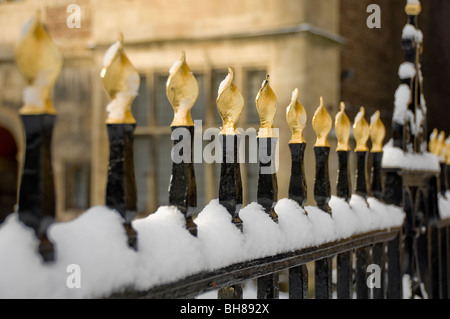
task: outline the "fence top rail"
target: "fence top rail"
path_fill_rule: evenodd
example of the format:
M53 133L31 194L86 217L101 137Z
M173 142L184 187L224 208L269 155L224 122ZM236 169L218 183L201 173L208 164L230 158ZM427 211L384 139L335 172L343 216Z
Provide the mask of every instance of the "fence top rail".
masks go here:
M55 243L56 260L48 265L43 264L34 248L38 244L30 229L21 224L16 214L11 214L0 228L0 253L3 257L0 278L6 289L0 289L0 296L9 297L17 295L44 298L89 298L107 297L113 292L119 292L132 286L135 290L145 291L176 280L181 280L178 284L183 285L183 280L197 273L197 279L219 276L214 282L224 285L232 280L238 281L306 262L313 259L318 259L357 247L361 243L369 244L379 238L386 241L384 229L394 229L403 225L404 213L399 207L384 204L373 198L366 199L354 194L349 202L333 196L330 202L332 214L328 214L313 205L302 208L293 200L281 199L275 207L279 219L279 223L274 223L261 205L253 203L243 208L240 213L243 223L243 231L238 230L230 221L231 215L215 199L197 216L198 237L191 236L185 227L183 215L174 207L162 207L149 217L133 220L133 226L137 231L140 243L138 251L130 249L125 242L125 233L120 215L104 207L94 207L73 221L53 224L49 229L49 236ZM81 289L69 289L66 283L75 278L78 273L81 280ZM198 290L213 289L206 282L193 287ZM32 280L28 281L23 278L24 273L33 278L41 278L39 286ZM68 271L70 265L78 266L79 272ZM220 273L225 269L231 272L222 279ZM244 267L242 274L237 271ZM9 243L21 243L16 246Z
M368 232L352 236L343 240L338 240L320 245L315 247L310 247L244 262L238 263L216 270L192 275L180 280L157 286L145 291L140 291L129 288L122 292L113 294L108 298L191 298L201 293L241 283L247 280L252 279L300 265L332 256L359 248L393 240L399 233L401 227L393 227L395 228Z

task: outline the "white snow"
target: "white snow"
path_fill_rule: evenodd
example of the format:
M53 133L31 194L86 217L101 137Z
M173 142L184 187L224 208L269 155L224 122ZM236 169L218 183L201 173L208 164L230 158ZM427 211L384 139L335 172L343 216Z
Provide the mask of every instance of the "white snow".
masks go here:
M239 212L244 224L243 234L231 223L231 215L215 200L211 201L195 219L198 229L198 238L191 236L185 228L183 215L173 207L162 206L154 213L145 218L133 220L133 226L138 233L138 252L128 248L120 214L101 206L93 207L71 222L53 224L49 229L49 238L55 243L56 261L50 264L44 264L37 252L38 242L32 230L21 223L16 214L11 214L0 227L0 254L2 258L0 265L0 298L96 298L108 296L112 291L120 291L128 287L139 289L148 289L156 285L176 280L198 272L212 270L243 261L303 248L341 239L370 230L386 229L402 225L404 214L400 208L383 204L372 197L368 199L369 207L361 197L353 195L350 205L343 200L333 196L330 201L333 212L331 216L312 206L305 207L307 214L296 202L282 198L275 207L280 223L274 223L258 203L250 203ZM68 288L66 282L72 274L66 270L70 264L80 265L80 288Z
M405 79L409 78L412 79L416 74L416 72L414 64L410 62L405 62L401 64L399 68L398 73L400 79Z
M23 98L24 104L30 107L43 108L45 104L43 93L45 89L49 84L47 72L45 69L39 71L32 83L24 88L23 93Z
M228 73L224 80L223 79L219 85L218 90L218 96L220 96L226 87L227 85L231 80L231 73Z
M402 30L402 38L405 39L415 39L417 35L417 30L414 26L410 24L406 24Z
M393 116L393 121L403 125L405 123L406 115L407 108L410 100L410 94L411 92L409 86L406 84L400 84L395 93L394 109Z
M175 73L182 64L184 62L181 60L176 60L172 65L169 70L169 75L171 75Z
M122 41L118 40L109 47L105 54L103 58L103 67L107 67L113 60L115 57L121 46L121 42Z
M438 195L438 202L440 217L443 219L450 218L450 191L448 190L447 190L444 197L440 192Z
M383 149L382 167L387 168L400 168L410 170L420 170L437 172L441 170L440 169L439 158L435 155L428 152L418 153L414 153L406 152L398 148L393 146L393 142L391 138L385 145Z
M129 105L129 101L138 95L140 80L138 73L133 73L126 78L127 84L127 88L130 90L123 92L118 92L115 96L110 102L107 106L106 110L107 110L109 119L121 121L125 118L125 114Z

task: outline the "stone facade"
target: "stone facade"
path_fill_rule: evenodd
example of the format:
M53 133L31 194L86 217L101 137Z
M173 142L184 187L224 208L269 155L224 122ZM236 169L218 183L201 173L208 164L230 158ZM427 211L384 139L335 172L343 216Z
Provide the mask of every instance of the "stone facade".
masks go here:
M161 89L162 80L183 49L186 53L187 62L202 85L203 94L194 108L204 122L204 128L219 125L215 108L218 74L223 74L229 65L235 69L237 86L247 97L239 127L258 127L253 95L256 83L261 83L265 73L270 74L271 85L278 98L278 109L274 124L280 131L280 168L278 172L279 198L287 197L290 166L288 143L290 131L284 114L294 88L299 88L301 104L306 108L308 119L305 135L307 142L305 167L307 172L308 204L314 205L313 194L315 160L313 152L315 136L310 123L322 95L330 115L335 118L340 100L348 101L349 117L353 120L356 108L364 104L367 108L367 119L375 109L382 109L385 125L389 130L394 90L397 83L397 68L401 60L399 26L404 24L403 6L394 0L382 2L382 29L375 30L365 26L367 1L351 0L261 0L199 1L173 0L94 1L26 0L25 1L0 3L0 125L9 113L15 124L6 127L21 133L17 111L21 105L23 81L14 64L13 53L19 38L21 26L39 9L50 34L64 54L64 66L55 88L54 102L58 117L54 133L53 161L56 179L58 218L62 220L71 218L89 206L104 204L108 153L108 141L105 128L106 106L109 100L99 78L103 56L109 45L116 41L118 32L123 32L127 55L142 75L141 97L134 111L144 112L144 117L135 115L138 121L136 135L139 145L134 155L140 159L137 175L142 214L154 211L164 201L160 200L167 190L168 180L158 176L163 169L159 165L170 166L170 153L165 157L154 154L167 150L163 144L170 144L169 128L172 108L162 109L167 103ZM217 168L212 165L204 165L198 176L203 204L217 197L218 185ZM244 164L244 202L255 200L256 186L250 170ZM72 14L66 10L70 3L78 3L80 10L80 28L67 28L66 19ZM331 151L330 174L333 195L337 166L335 153ZM353 72L354 78L342 79L343 70ZM332 131L329 138L332 150L337 146ZM19 150L23 148L22 136L17 138ZM149 153L141 145L148 146Z

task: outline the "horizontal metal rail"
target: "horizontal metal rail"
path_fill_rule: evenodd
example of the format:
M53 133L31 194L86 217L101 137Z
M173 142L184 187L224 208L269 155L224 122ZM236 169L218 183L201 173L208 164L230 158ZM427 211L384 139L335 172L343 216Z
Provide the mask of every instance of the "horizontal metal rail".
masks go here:
M130 287L123 292L111 294L110 298L188 298L192 298L202 293L212 290L226 287L241 283L245 281L263 276L325 258L332 257L338 254L345 252L379 243L391 241L399 234L400 228L396 227L389 230L384 230L374 231L327 243L318 246L306 248L257 259L234 264L217 270L195 274L174 282L160 285L144 291L137 291Z

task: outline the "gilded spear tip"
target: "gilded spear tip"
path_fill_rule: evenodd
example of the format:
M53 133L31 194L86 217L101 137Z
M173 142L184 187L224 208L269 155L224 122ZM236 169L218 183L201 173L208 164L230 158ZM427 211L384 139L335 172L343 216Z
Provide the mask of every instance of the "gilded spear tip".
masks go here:
M257 94L255 101L257 110L260 118L260 128L258 133L258 137L265 138L273 137L273 122L274 118L277 108L277 100L276 96L271 87L269 83L269 75L266 75L266 77L262 84L260 89Z
M324 101L322 95L320 98L320 104L315 113L312 120L312 125L317 137L316 140L315 147L328 147L330 146L328 142L327 137L332 127L332 121L331 117L324 106Z
M378 110L372 115L371 119L370 128L370 136L372 143L372 147L370 151L373 153L383 152L383 142L386 132L385 127L383 123L380 118L380 113Z
M217 107L223 123L222 129L220 134L229 135L236 135L236 124L242 112L244 104L244 99L241 93L234 83L234 72L232 68L228 66L228 74L224 80L220 83L218 91L218 96L216 100Z
M351 128L351 124L349 119L345 112L345 103L341 101L340 106L340 110L337 114L335 118L335 129L338 143L336 151L349 151L350 147L348 142L349 140Z
M438 132L437 128L434 128L431 134L430 135L429 143L428 146L429 152L436 155L436 148L437 144Z
M63 59L61 52L49 35L41 22L39 9L35 16L23 26L19 43L15 51L15 60L19 70L26 82L27 86L24 91L24 104L19 111L22 114L54 114L56 113L51 100L51 91L62 69Z
M368 150L367 143L370 133L370 128L368 122L364 119L365 114L365 110L363 106L361 106L359 111L356 116L355 119L353 127L354 138L355 138L357 144L356 145L355 151L358 152L363 152Z
M286 107L286 116L288 124L292 132L292 136L289 142L290 144L297 143L306 143L303 135L303 131L306 125L307 116L304 108L302 104L298 101L299 93L298 87L292 92L292 96L290 104Z
M139 74L125 53L123 47L123 34L118 32L118 40L109 47L104 56L103 63L103 67L100 74L103 84L111 99L107 107L108 116L106 122L108 124L134 124L136 121L131 110L131 105L134 99L138 94L140 82Z
M169 71L169 76L166 85L166 95L174 111L174 117L171 126L194 126L190 111L198 97L199 89L197 81L186 61L186 56L184 51L182 51L180 60L175 61Z

